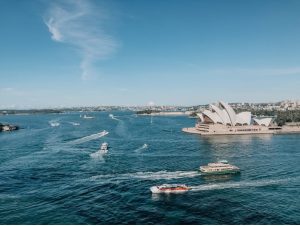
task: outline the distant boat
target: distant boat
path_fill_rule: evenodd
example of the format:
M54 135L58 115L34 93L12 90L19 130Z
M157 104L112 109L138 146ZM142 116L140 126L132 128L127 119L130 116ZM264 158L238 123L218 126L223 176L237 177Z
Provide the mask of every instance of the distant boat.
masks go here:
M93 119L95 117L91 116L84 115L83 118L86 119Z
M56 127L60 125L60 123L55 121L50 121L49 123L52 127Z
M108 147L109 149L108 143L104 142L103 144L102 142L100 149L96 152L89 155L93 158L98 158L103 159L103 157L108 151Z
M109 144L105 142L103 143L102 144L99 151L100 153L105 154L108 152L108 147L109 149L108 145Z
M192 189L184 184L162 184L164 185L157 186L153 186L150 188L151 192L156 194L161 193L183 193L188 191Z
M204 174L222 174L239 173L240 171L241 170L237 167L228 163L226 160L222 160L215 163L209 163L208 165L204 166L200 166L200 172Z
M75 126L79 126L80 124L81 123L73 122L68 122L71 124Z

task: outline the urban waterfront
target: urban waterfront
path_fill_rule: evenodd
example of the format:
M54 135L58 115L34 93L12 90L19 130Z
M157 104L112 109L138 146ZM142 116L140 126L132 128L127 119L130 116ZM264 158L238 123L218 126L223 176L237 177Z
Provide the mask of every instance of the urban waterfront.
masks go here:
M0 224L6 224L300 224L300 173L299 158L300 134L270 135L247 135L202 137L197 135L182 133L181 128L195 125L195 120L184 116L137 116L131 112L116 111L88 113L94 118L86 119L79 116L84 113L25 115L11 115L1 116L1 121L18 125L23 129L12 132L0 133L0 187L1 191ZM198 170L199 166L222 159L225 159L241 168L241 175L201 176ZM185 194L154 195L148 190L151 186L166 183L184 183L195 188ZM90 155L97 151L102 142L108 142L111 147L105 156ZM108 135L96 139L92 136L104 130L109 131Z

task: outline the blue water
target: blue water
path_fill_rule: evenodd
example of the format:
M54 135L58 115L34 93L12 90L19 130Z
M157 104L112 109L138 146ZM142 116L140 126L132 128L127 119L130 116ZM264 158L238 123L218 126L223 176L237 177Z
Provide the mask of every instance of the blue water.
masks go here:
M19 125L24 129L8 133L0 133L0 224L300 224L300 135L255 135L202 137L181 132L182 127L192 126L195 120L185 117L153 117L153 123L148 116L137 116L130 112L100 112L91 114L95 119L80 119L80 113L12 116L1 116L0 121ZM225 159L241 168L241 174L229 176L200 176L197 170L199 166L221 159ZM195 189L184 194L152 195L148 189L152 186L165 183L186 183ZM90 156L96 152L102 142L108 142L111 148L106 156ZM108 135L95 139L84 138L104 130L109 131ZM51 126L49 122L58 122L59 126ZM116 117L109 117L111 113Z

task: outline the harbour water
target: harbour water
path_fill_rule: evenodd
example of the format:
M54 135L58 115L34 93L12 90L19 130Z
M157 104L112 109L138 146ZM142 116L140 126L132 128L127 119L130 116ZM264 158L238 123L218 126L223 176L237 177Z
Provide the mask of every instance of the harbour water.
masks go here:
M251 135L202 137L181 132L181 128L194 126L195 120L182 116L160 116L156 117L136 116L131 112L98 112L88 114L95 117L88 120L80 117L80 113L32 115L18 115L0 116L0 122L20 125L23 129L12 132L0 133L0 224L6 224L300 224L300 134L282 135ZM224 158L241 169L241 175L200 176L198 167ZM184 183L194 188L185 194L151 195L149 187L165 183ZM109 151L105 156L93 155L99 148L102 142L108 142L110 147ZM96 136L104 130L110 133L104 136Z

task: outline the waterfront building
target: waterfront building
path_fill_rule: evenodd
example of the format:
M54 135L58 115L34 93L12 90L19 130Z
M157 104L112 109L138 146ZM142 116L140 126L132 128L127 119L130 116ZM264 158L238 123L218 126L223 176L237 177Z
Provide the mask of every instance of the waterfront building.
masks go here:
M203 135L240 134L272 134L282 129L282 128L277 126L273 124L274 120L274 117L256 117L251 114L251 112L244 112L236 113L230 105L222 101L217 102L219 103L209 105L209 109L206 109L200 113L196 114L199 118L194 128L184 128L183 130L184 132L195 133Z

